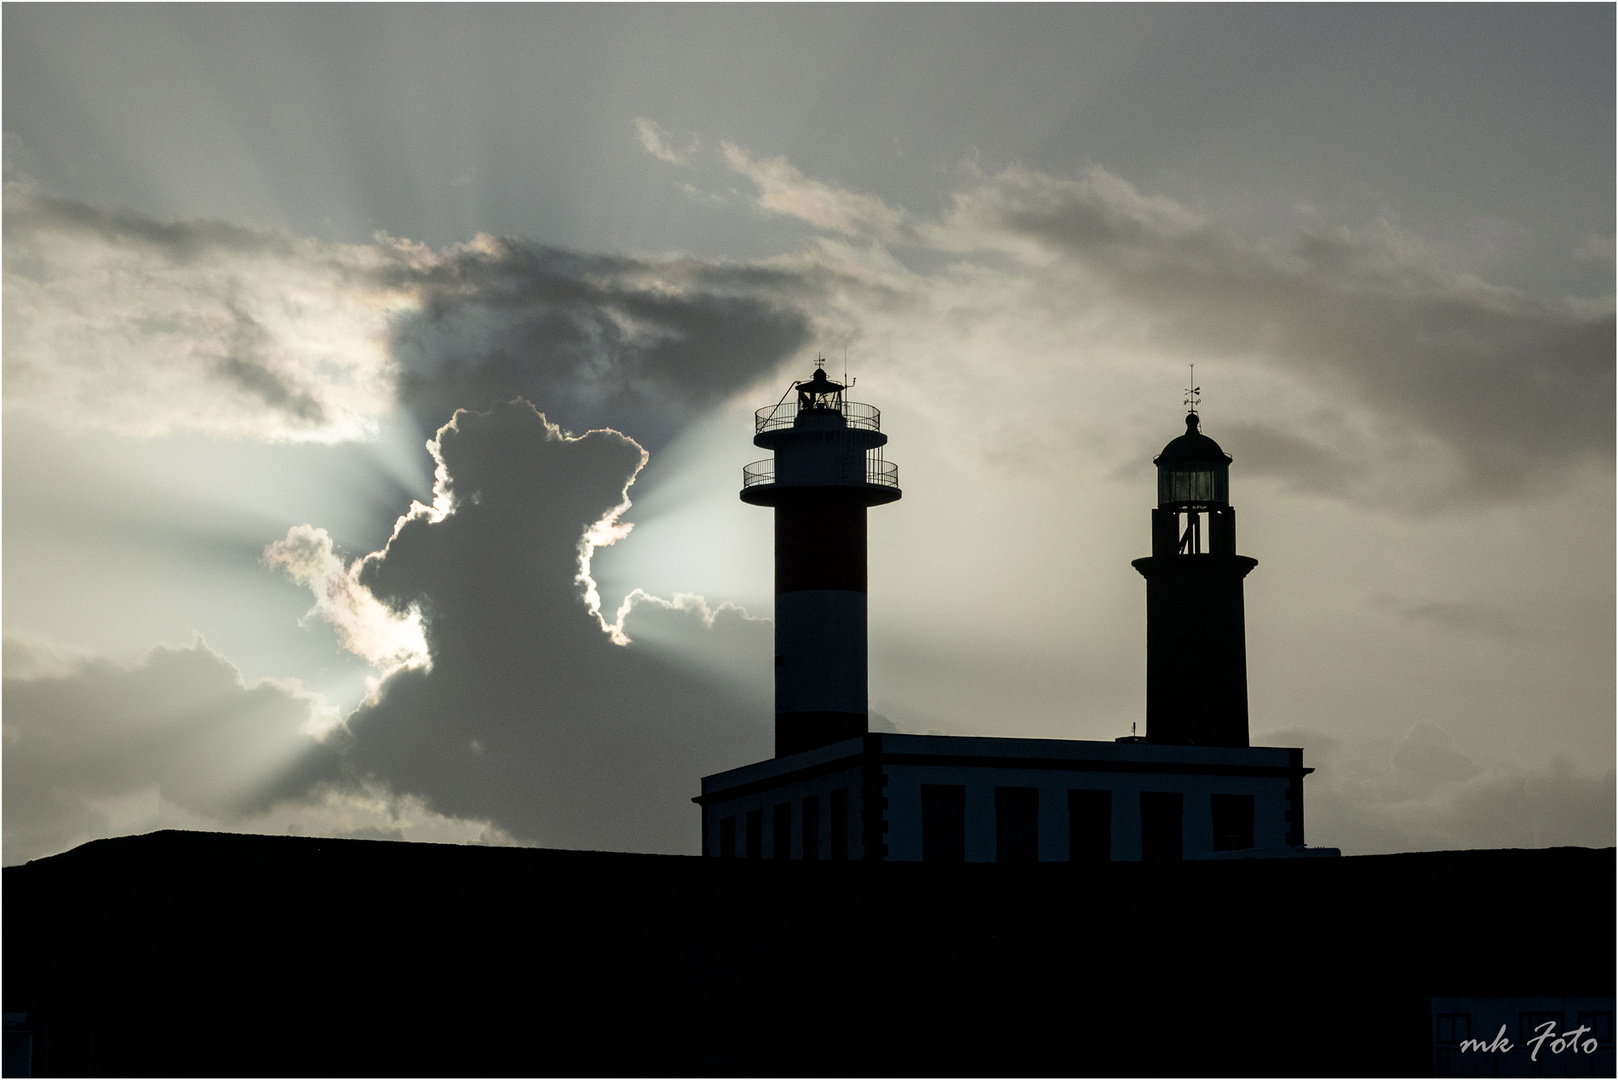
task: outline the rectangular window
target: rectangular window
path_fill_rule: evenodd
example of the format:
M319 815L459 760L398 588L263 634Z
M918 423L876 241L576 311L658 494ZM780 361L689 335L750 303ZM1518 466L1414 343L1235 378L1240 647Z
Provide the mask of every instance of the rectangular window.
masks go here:
M790 803L774 806L772 828L772 858L778 860L790 860L791 850L792 822L792 807Z
M1142 850L1142 861L1179 861L1183 859L1183 795L1178 792L1142 792L1140 798Z
M846 861L848 857L848 838L849 822L847 789L839 789L832 792L830 806L830 856L832 861Z
M736 855L736 823L734 815L721 819L719 826L719 856L724 859L734 859Z
M1254 797L1250 795L1215 794L1210 797L1213 832L1213 850L1218 851L1250 850L1254 845Z
M744 855L746 859L757 859L762 858L762 810L753 810L747 812L745 819L746 837L746 849Z
M1438 1014L1437 1019L1437 1042L1441 1045L1456 1045L1463 1041L1471 1038L1470 1021L1470 1014Z
M1107 790L1069 790L1068 797L1070 836L1070 858L1073 862L1102 863L1111 861L1111 838L1112 792Z
M965 846L965 787L961 785L922 785L920 790L922 813L922 861L927 862L964 862Z
M997 862L1038 862L1038 790L1034 788L996 787Z
M809 796L802 800L802 859L806 861L815 861L820 859L820 817L818 796Z

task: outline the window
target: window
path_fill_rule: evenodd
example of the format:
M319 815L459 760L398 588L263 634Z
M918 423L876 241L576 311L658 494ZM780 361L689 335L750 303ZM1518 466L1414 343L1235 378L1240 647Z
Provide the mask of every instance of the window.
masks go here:
M922 861L927 862L964 862L965 850L965 787L961 785L922 785L920 790L922 813Z
M734 815L721 819L719 826L719 856L723 859L734 859L736 855L736 823Z
M1070 860L1074 862L1094 863L1109 862L1111 858L1111 792L1106 790L1069 790L1068 795L1070 838Z
M792 807L790 803L776 805L773 810L772 835L772 858L778 860L790 860L791 850L792 822Z
M746 832L746 846L745 857L749 859L757 859L762 857L762 810L753 810L747 813L745 818Z
M1245 850L1254 847L1254 796L1248 795L1214 794L1211 798L1211 808L1213 832L1213 851Z
M1437 1019L1437 1042L1441 1045L1456 1045L1463 1041L1471 1038L1470 1021L1470 1014L1463 1013L1459 1014L1438 1014Z
M1183 859L1182 825L1183 797L1180 792L1142 792L1140 798L1142 850L1142 861L1178 861Z
M1590 1029L1590 1037L1596 1038L1598 1045L1605 1046L1613 1044L1613 1016L1611 1012L1581 1012L1577 1014L1578 1026L1583 1026Z
M848 806L848 789L839 789L832 792L830 806L830 856L832 861L846 861L848 857L848 831L849 827Z
M802 859L806 861L815 861L820 858L819 829L820 821L819 800L818 796L809 796L802 800Z
M1038 862L1038 789L1001 787L996 789L997 862Z

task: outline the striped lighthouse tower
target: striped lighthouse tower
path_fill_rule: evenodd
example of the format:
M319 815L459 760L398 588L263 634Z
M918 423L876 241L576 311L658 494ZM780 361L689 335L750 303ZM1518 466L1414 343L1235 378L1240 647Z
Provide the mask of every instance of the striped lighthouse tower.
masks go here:
M754 442L775 456L744 467L743 502L775 508L776 680L776 757L783 756L865 734L868 729L867 676L867 569L866 508L900 499L896 467L883 460L879 410L844 398L845 385L830 380L818 364L811 380L794 383L776 406L757 411Z

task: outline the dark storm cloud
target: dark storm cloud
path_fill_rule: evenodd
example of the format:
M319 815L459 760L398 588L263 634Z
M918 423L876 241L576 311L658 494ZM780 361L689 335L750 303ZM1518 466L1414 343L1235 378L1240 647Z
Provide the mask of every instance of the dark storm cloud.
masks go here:
M420 310L400 317L393 331L394 353L404 366L401 395L420 422L435 424L459 407L478 409L518 395L546 402L553 416L570 427L609 426L631 429L656 444L685 421L776 366L810 341L811 329L802 307L820 288L804 275L765 268L575 253L517 240L482 238L426 259L389 269L382 282L421 296Z
M382 236L369 245L336 244L209 221L160 222L129 211L88 206L12 184L5 197L5 366L8 407L28 409L61 423L145 435L183 431L233 437L328 441L370 437L382 416L402 403L428 432L459 407L482 408L520 395L546 401L568 427L629 426L655 445L699 413L775 367L811 340L807 305L823 288L811 275L753 266L576 253L519 240L488 237L437 250Z
M197 817L227 823L261 812L282 799L305 797L319 774L331 770L330 752L312 740L305 729L319 720L319 701L290 682L263 681L249 687L234 666L199 642L188 648L158 647L133 666L100 659L56 656L43 647L8 637L5 642L4 715L4 813L7 862L54 852L76 841L106 833L106 814L97 804L156 787L155 797Z
M612 431L596 431L568 440L524 401L481 414L462 412L440 432L439 450L453 511L439 519L423 510L401 526L384 552L368 557L358 580L401 612L413 605L425 614L432 667L399 670L382 683L377 700L352 714L342 737L343 774L422 797L436 813L490 820L518 838L547 845L690 852L696 839L695 783L701 775L769 754L768 688L730 686L699 672L702 666L641 644L616 645L584 604L579 572L581 535L619 505L643 458L639 445ZM680 621L687 645L707 634L712 648L768 674L771 628L728 609L714 614L711 630L690 612L653 607L654 622Z
M1366 234L1306 228L1288 251L1274 251L1247 243L1167 199L1149 197L1097 168L1082 180L1063 180L1025 170L1009 170L956 197L954 212L934 242L956 246L1029 244L1079 261L1120 298L1140 308L1148 337L1185 355L1261 360L1395 421L1419 436L1435 438L1459 457L1452 495L1483 500L1514 496L1557 469L1610 459L1613 434L1614 320L1609 300L1543 299L1487 284L1475 276L1446 268L1410 237L1382 223ZM1311 486L1366 468L1353 444L1326 424L1310 426L1301 417L1294 431L1269 433L1272 452L1259 460Z

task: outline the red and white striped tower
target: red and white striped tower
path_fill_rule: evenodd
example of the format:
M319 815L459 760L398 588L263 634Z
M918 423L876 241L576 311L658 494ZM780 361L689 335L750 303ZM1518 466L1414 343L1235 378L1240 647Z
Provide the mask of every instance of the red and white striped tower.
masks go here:
M831 381L818 365L811 380L794 384L775 407L757 410L754 444L773 451L774 457L745 466L742 501L775 509L776 757L864 735L868 729L866 508L900 499L896 467L883 459L879 410L843 399L844 385Z

